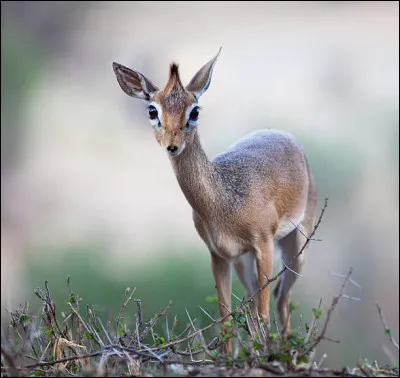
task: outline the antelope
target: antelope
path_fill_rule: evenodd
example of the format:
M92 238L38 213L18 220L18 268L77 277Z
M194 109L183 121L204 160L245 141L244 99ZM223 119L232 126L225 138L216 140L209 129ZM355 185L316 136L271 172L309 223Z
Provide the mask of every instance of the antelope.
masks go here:
M231 264L249 297L266 283L266 277L272 277L275 245L280 246L282 262L290 265L293 271L300 273L304 262L304 254L293 260L302 243L300 229L307 235L311 234L317 199L317 192L307 159L303 148L290 133L271 129L266 129L253 132L231 145L228 149L209 160L200 142L197 126L200 110L199 99L209 87L214 67L221 50L198 71L185 87L180 80L178 63L170 63L169 81L161 90L141 73L114 62L113 69L120 87L129 96L145 100L148 105L148 114L157 141L166 151L183 194L193 210L193 221L197 232L208 248L211 256L211 265L216 287L221 318L231 312ZM279 280L274 291L280 323L284 335L290 335L289 300L297 275L287 269ZM269 285L255 296L254 306L260 318L268 325L270 320L269 312L270 290ZM232 353L232 344L229 338L222 346L222 353Z

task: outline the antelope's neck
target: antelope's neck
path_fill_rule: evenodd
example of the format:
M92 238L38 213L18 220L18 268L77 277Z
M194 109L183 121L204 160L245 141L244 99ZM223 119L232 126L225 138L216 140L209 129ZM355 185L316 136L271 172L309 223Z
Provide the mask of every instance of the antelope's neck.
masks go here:
M209 160L201 145L197 132L196 133L193 142L189 145L185 147L184 151L179 155L175 157L170 157L173 168L179 184L186 198L193 209L201 215L209 214L215 211L220 204L220 200L218 195L219 189L219 178L214 166Z

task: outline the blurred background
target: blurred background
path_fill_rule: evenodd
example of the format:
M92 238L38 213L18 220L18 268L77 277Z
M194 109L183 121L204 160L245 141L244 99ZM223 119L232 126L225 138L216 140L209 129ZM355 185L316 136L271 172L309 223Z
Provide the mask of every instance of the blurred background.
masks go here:
M144 102L127 97L118 85L111 67L114 61L140 71L161 88L166 82L171 61L180 63L182 80L187 83L197 70L223 47L209 90L201 99L202 110L199 131L204 149L211 158L243 135L260 128L276 128L292 132L305 147L319 190L318 216L325 197L329 197L328 207L317 235L323 242L314 242L308 250L304 276L295 287L292 299L301 306L297 311L308 323L321 297L327 308L343 281L329 272L345 274L353 267L353 277L363 288L348 287L346 294L362 298L361 302L342 300L332 318L327 335L342 344L322 343L317 354L328 353L324 366L356 365L359 357L391 364L396 358L382 326L374 302L379 301L394 337L399 338L399 15L398 2L145 2L1 1L1 305L3 314L27 300L34 308L40 305L32 291L46 280L62 310L68 297L66 278L71 275L72 289L83 297L83 303L94 304L100 313L116 316L126 287L136 287L135 298L141 298L146 321L171 299L170 321L176 313L180 326L186 326L185 307L201 326L207 323L198 305L215 314L215 304L207 303L206 297L215 295L208 251L193 227L191 208L182 194L164 151L156 144L146 113ZM240 298L245 293L235 276L233 290ZM133 303L126 314L134 322L136 309ZM280 269L277 259L275 273Z

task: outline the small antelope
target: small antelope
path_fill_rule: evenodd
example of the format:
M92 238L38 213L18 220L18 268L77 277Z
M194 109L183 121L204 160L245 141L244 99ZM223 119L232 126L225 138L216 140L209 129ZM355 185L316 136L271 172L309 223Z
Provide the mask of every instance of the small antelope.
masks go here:
M282 259L296 272L300 272L304 261L304 253L293 263L293 258L299 250L304 238L295 227L301 228L306 235L311 234L317 198L316 189L304 151L290 133L274 130L261 130L250 134L229 147L226 151L209 160L201 145L197 129L197 123L200 111L199 100L210 85L212 73L221 48L217 55L202 67L185 87L180 80L178 65L173 62L170 66L169 79L165 87L160 90L142 74L114 62L113 67L119 85L126 94L147 101L149 118L157 141L167 152L179 184L193 211L193 221L198 233L210 251L212 270L215 281L221 317L231 311L231 261L248 297L266 282L266 277L272 278L274 242L280 247ZM286 270L279 280L274 292L277 302L280 325L285 336L290 332L289 311L288 312L290 294L297 277L290 271ZM256 305L261 318L269 325L270 290L269 285L257 295ZM231 339L222 346L222 353L232 353Z

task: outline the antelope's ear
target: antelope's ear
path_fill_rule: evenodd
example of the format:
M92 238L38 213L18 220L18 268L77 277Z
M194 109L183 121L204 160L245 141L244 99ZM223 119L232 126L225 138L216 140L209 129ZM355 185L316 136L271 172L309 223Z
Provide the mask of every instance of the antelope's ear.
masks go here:
M186 90L193 93L197 99L207 90L210 84L213 70L218 57L222 49L222 46L216 56L207 63L197 72L189 83L186 87Z
M118 82L122 90L128 95L132 97L143 99L149 102L151 99L158 90L158 88L148 80L145 76L138 72L130 69L120 64L113 62L113 69L116 76Z

